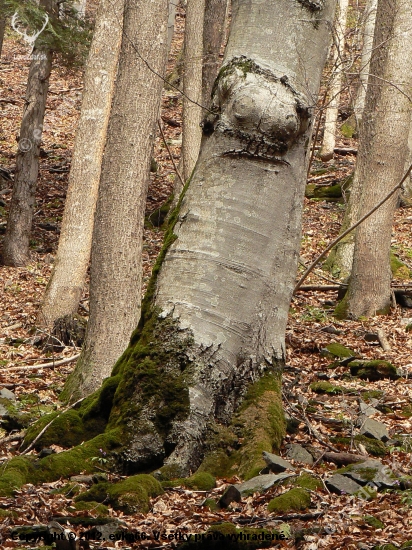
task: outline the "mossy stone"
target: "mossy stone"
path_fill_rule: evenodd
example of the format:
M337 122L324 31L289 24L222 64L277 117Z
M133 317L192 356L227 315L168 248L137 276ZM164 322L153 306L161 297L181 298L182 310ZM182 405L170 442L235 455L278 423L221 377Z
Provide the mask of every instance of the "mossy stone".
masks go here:
M207 508L211 511L214 512L220 509L219 505L218 504L214 499L211 498L207 498L202 504L202 506Z
M291 511L298 511L306 509L309 507L311 502L310 493L306 490L302 488L295 488L271 500L268 505L268 511L280 514L285 513Z
M393 251L391 251L390 256L390 264L391 270L393 277L403 280L407 280L411 278L412 273L410 269L397 257Z
M307 473L303 473L298 477L291 480L291 485L305 489L315 491L318 489L322 489L323 485L320 479L311 475Z
M313 383L309 386L312 391L318 394L329 394L334 395L341 394L350 393L353 391L342 386L334 385L327 381L319 381Z
M385 379L387 378L392 380L396 380L400 378L396 368L393 364L388 361L383 360L361 361L356 361L356 360L349 363L348 367L350 368L351 375L355 376L360 379L374 381Z
M338 199L342 197L342 190L341 185L337 184L338 185L326 186L315 186L315 189L313 191L313 198L322 198L326 200L334 200Z
M79 502L76 502L74 505L75 510L80 511L85 511L90 510L96 513L100 516L108 516L109 514L108 507L102 504L95 501L90 501L88 502L83 501Z
M358 434L354 438L356 442L362 443L368 453L376 457L382 457L386 455L389 451L382 441L376 440L360 434Z
M166 481L161 482L162 487L172 487L183 486L189 489L201 491L207 491L215 488L216 484L216 480L214 476L206 472L202 471L196 473L188 478L180 478L172 480Z
M344 359L347 358L355 356L356 354L354 351L338 343L332 343L328 345L327 345L325 349L332 358Z

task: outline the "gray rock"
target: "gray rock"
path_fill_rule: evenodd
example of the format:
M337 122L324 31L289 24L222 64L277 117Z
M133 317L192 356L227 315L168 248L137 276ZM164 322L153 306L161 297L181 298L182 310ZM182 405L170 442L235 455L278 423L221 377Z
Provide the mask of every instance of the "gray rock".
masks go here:
M13 392L12 392L6 388L2 388L0 391L0 398L4 398L12 401L16 401L16 397Z
M390 439L387 427L382 423L372 419L368 418L364 421L360 431L361 434L374 439L380 440L384 442Z
M287 461L277 455L264 451L262 454L264 460L268 466L271 471L275 473L279 473L283 472L287 469L295 470L295 468Z
M374 483L377 487L377 489L382 488L393 488L398 486L399 482L393 472L386 466L382 464L379 460L373 459L369 459L365 461L353 464L348 467L349 471L344 473L343 475L350 478L360 485L365 485L369 483Z
M301 463L311 465L315 462L312 456L305 448L298 444L291 444L287 446L288 451L287 452L287 457Z
M70 477L70 481L73 482L82 483L91 485L93 482L93 475L76 475Z
M238 488L234 485L230 485L225 491L219 501L219 505L223 508L227 508L233 501L238 502L242 501L241 500L241 494Z
M1 404L0 405L0 417L7 415L8 413L7 409Z
M350 478L346 476L340 474L336 474L329 478L325 482L329 490L335 493L340 494L353 494L362 489L362 486Z
M273 486L274 484L290 477L294 477L296 474L283 473L278 474L269 474L257 476L247 481L240 484L236 484L235 486L242 496L252 494L256 492L263 492Z
M361 400L359 404L360 406L360 410L362 414L366 416L366 417L371 416L379 412L378 410L371 405L368 404L362 401Z

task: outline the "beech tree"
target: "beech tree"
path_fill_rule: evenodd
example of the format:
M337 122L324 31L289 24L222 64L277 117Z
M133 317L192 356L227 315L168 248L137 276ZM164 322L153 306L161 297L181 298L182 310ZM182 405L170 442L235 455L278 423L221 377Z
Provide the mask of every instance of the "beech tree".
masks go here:
M365 107L362 122L356 172L360 186L356 191L359 198L359 218L371 210L393 187L402 177L408 150L408 138L411 120L410 100L412 89L412 4L407 0L379 0L378 5L372 58ZM391 289L390 248L393 217L399 195L395 195L356 229L353 263L348 291L338 310L339 315L355 318L389 312L391 300Z
M85 71L82 104L70 170L68 187L58 249L52 272L38 316L37 324L52 329L58 320L73 316L76 312L81 298L86 274L89 263L94 219L106 133L112 101L122 34L122 27L124 0L101 0L97 13L93 38Z
M99 391L57 418L34 445L41 448L59 435L59 445L65 445L62 429L80 444L73 450L46 458L41 464L46 477L94 467L86 461L102 448L120 469L131 473L163 465L163 475L185 474L198 468L206 454L202 468L210 471L237 463L240 475L252 474L262 467L261 451L279 447L284 430L280 391L281 369L285 359L284 336L300 245L301 216L307 167L307 148L311 133L311 123L336 3L332 0L280 0L239 2L233 4L231 32L223 64L215 86L214 101L215 114L204 121L205 134L200 157L191 180L173 216L142 307L142 317L128 347ZM26 439L25 446L51 418L46 416ZM224 452L228 446L241 448L229 458Z
M127 346L130 336L140 318L142 255L144 216L151 156L160 104L163 80L158 75L164 75L167 57L167 32L168 0L139 1L127 0L124 13L123 33L115 91L112 105L102 166L94 226L91 256L90 313L83 349L75 369L65 385L64 395L68 398L87 395L99 387L103 379L110 375L114 363Z

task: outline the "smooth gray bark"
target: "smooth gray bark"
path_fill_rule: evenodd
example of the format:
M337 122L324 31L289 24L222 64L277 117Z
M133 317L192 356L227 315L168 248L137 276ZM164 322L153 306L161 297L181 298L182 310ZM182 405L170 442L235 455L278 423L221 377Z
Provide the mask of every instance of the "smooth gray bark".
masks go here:
M176 338L191 336L193 343L187 350L190 410L186 419L174 422L166 437L155 431L151 422L154 413L149 410L130 424L131 440L127 460L137 465L172 452L165 464L178 466L184 474L197 467L202 457L205 436L211 421L228 422L250 383L285 359L284 337L290 300L293 289L300 245L302 208L307 168L307 149L311 134L311 123L329 40L335 5L333 0L315 2L282 0L246 1L234 1L230 36L214 100L218 115L205 121L205 134L200 156L188 189L184 197L174 231L177 238L168 250L157 281L154 303L160 318L173 318L179 327ZM131 402L138 403L142 396L137 386Z

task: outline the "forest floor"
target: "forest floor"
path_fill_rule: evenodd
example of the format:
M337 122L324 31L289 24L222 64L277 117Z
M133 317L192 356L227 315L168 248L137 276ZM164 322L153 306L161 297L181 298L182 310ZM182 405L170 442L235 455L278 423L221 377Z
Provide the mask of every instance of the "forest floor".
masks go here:
M412 333L405 329L412 320L411 310L396 305L389 314L362 321L335 321L333 307L337 300L337 291L307 290L297 293L292 302L286 338L288 366L284 376L284 409L300 421L296 432L286 435L282 455L288 443L298 443L324 451L334 448L339 451L366 452L355 440L360 399L375 397L376 419L385 424L393 441L380 461L401 475L412 474L412 450ZM13 391L20 410L36 417L61 407L57 397L74 365L53 366L54 362L78 353L75 347L63 347L59 353L36 347L34 337L36 316L52 267L59 236L76 124L81 103L82 75L80 70L64 68L58 61L52 72L43 139L31 248L32 262L24 268L0 267L0 387ZM412 492L395 490L379 492L368 500L345 494L332 494L324 483L321 489L311 491L311 508L293 519L267 512L267 502L286 490L281 486L273 487L264 493L250 496L224 510L212 511L201 505L206 497L219 498L227 485L237 480L220 479L215 490L206 492L175 488L154 499L149 513L127 516L111 510L111 516L124 522L125 528L141 532L200 533L215 523L229 521L241 527L248 525L273 529L286 521L293 530L307 529L300 542L285 541L280 544L287 548L364 549L391 543L397 548L412 538ZM28 45L10 34L6 37L0 68L2 123L0 138L0 167L13 177L18 132L23 106L28 67ZM11 540L8 534L11 526L46 523L52 519L78 516L70 496L51 492L65 484L65 479L39 487L25 486L11 498L0 498L0 507L17 513L0 524L0 547L21 547L21 542ZM338 233L344 212L344 203L305 199L301 260L308 266ZM334 369L328 369L331 361L323 349L334 342L350 348L354 356L391 361L400 370L402 379L371 381L350 377L344 360ZM158 134L154 154L159 170L151 174L146 215L153 213L170 196L175 172L166 147ZM164 91L162 116L164 130L176 164L179 159L181 136L181 98L176 90ZM309 181L328 185L341 181L354 171L356 155L337 155L329 164L314 160ZM398 209L393 228L393 248L397 256L412 270L412 210ZM160 228L146 228L144 244L144 278L146 284L162 242L163 233ZM17 427L11 433L0 427L0 464L19 453L21 435ZM0 182L0 244L4 234L11 184L6 175ZM173 548L179 541L152 541L140 542L90 543L91 548L133 546ZM324 481L337 469L333 463L318 461L314 466L295 464L299 471L311 472ZM318 267L304 284L322 286L337 283ZM368 335L375 334L382 329L391 345L387 352ZM328 393L311 389L311 383L328 381L339 386ZM86 286L79 314L88 318L88 291ZM170 65L171 70L181 44L178 40L173 43ZM356 140L339 138L338 146L356 148ZM177 18L178 36L182 33L183 19L180 12ZM383 524L372 526L367 516L373 516ZM397 280L398 285L412 285L410 280ZM38 364L48 364L44 368L32 367ZM79 529L69 524L71 531ZM91 510L90 517L98 514Z

